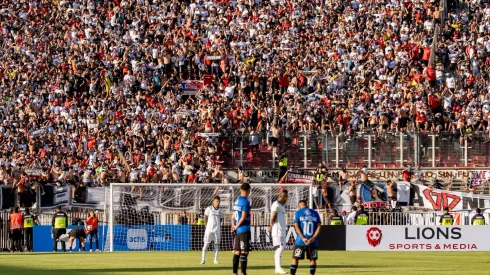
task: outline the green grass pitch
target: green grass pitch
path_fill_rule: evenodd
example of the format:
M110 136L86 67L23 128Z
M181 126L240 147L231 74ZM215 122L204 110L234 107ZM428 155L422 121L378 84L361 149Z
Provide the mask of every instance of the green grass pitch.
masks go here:
M122 275L146 274L207 275L232 275L231 265L232 257L232 252L220 252L220 265L213 265L212 250L207 254L207 261L206 265L200 265L200 252L130 252L108 253L52 253L0 254L0 275L18 275L22 274L45 275L77 275L88 274L105 275L109 274ZM317 274L464 274L490 274L490 253L477 252L332 252L320 251L319 256ZM273 252L255 251L249 257L249 264L248 275L257 275L274 274L273 261ZM283 268L288 271L292 251L286 251L283 255ZM309 274L308 262L302 260L297 275Z

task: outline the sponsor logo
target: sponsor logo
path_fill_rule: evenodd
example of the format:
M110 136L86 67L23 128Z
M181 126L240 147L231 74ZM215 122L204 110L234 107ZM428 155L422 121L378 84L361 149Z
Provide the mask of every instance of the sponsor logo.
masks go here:
M478 250L478 248L476 244L465 244L461 243L455 244L417 244L399 243L397 244L389 244L389 249L392 250Z
M405 239L417 240L424 239L428 240L435 239L439 240L440 239L461 239L462 235L461 232L461 228L457 227L449 228L448 227L444 228L439 228L441 227L435 228L430 227L422 228L413 228L405 227Z
M373 247L374 247L378 246L381 242L382 238L382 232L379 228L375 227L371 227L371 228L367 230L366 237L369 244Z
M146 229L129 229L127 233L127 245L128 249L135 250L147 249L148 237L148 233Z
M302 255L302 250L298 248L297 248L294 253L294 256L297 257L301 257Z

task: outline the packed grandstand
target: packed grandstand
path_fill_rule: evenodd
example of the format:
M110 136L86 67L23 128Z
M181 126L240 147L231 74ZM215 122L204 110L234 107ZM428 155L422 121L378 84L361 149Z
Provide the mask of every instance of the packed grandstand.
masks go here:
M202 182L222 182L226 180L222 168L260 168L277 166L281 150L289 149L290 167L316 167L321 161L332 167L362 167L367 160L368 135L373 135L374 154L368 165L380 168L404 167L420 161L425 166L454 167L487 165L489 112L487 53L490 49L486 22L490 8L474 0L457 9L443 9L436 2L422 1L193 1L91 1L87 0L55 1L7 1L0 4L0 41L2 110L1 141L2 182L10 185L24 168L37 169L47 182L83 182L86 186L105 185L111 180L122 182L189 182L189 178ZM405 135L406 143L401 145L397 135ZM340 147L340 155L334 159L334 149ZM413 155L413 146L421 149ZM432 144L431 134L438 135ZM434 159L430 150L437 150ZM405 150L405 157L397 157Z

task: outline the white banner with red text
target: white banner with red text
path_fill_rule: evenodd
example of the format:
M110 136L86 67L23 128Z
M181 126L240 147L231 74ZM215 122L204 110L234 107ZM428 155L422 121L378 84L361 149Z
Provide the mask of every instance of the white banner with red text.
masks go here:
M490 231L490 226L367 226L353 225L346 227L346 250L357 251L490 251L490 238L488 238Z

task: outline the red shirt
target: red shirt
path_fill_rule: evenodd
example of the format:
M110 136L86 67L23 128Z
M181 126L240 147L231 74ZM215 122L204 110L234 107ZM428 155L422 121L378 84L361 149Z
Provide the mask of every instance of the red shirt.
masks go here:
M435 81L436 79L436 72L434 68L428 67L426 71L428 78L431 81Z
M10 230L16 229L23 228L23 224L22 221L23 219L22 214L18 213L12 213L14 214L10 214Z
M429 98L428 97L430 107L433 109L438 107L438 98L434 95L430 95Z
M98 217L96 216L92 217L88 217L86 221L86 233L90 233L88 232L93 231L97 230L98 222Z
M410 178L412 173L407 170L404 170L403 173L403 177L404 181L408 181L406 182L410 181Z
M187 183L194 183L195 179L196 179L196 175L193 173L189 175L187 179Z
M203 77L204 85L207 86L207 85L211 85L214 78L215 77L211 74L205 74Z

